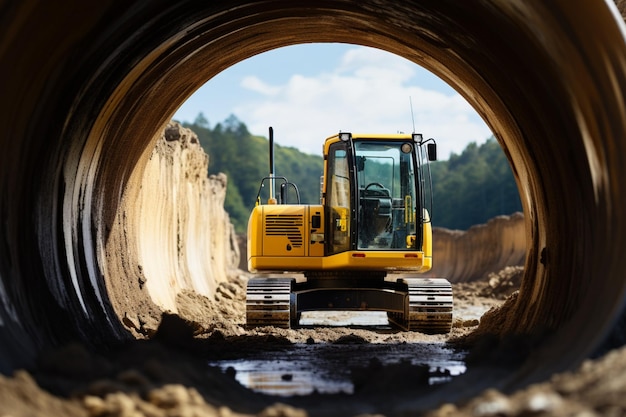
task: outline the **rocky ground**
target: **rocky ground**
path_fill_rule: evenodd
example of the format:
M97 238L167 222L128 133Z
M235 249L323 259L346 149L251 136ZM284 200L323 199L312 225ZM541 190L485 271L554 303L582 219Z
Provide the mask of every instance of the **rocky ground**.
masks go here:
M514 297L522 272L520 267L510 267L479 282L455 284L455 318L451 334L446 336L355 327L317 326L294 330L265 327L252 330L244 328L244 311L245 275L234 277L219 287L214 301L193 293L181 293L177 300L179 315L165 315L152 340L135 341L106 350L74 344L47 351L40 358L36 368L16 371L12 376L0 376L0 417L64 415L101 417L178 416L251 416L379 415L389 409L385 404L400 404L408 398L430 394L433 388L423 383L423 368L403 364L385 366L372 362L353 372L356 391L352 394L321 395L316 394L295 398L281 398L254 393L240 385L231 374L206 365L206 361L245 356L263 350L288 351L294 343L325 344L348 344L357 349L374 344L390 348L406 344L445 343L450 346L467 343L485 312L502 304L507 297ZM554 376L549 380L509 395L491 389L462 404L443 403L428 411L411 410L410 400L402 413L394 412L387 414L442 416L567 416L624 415L626 408L626 349L612 351L598 360L585 362L578 370Z

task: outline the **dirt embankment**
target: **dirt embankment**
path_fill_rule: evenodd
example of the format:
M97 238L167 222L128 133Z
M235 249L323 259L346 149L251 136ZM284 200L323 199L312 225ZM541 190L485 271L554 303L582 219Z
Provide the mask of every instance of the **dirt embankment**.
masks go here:
M106 278L108 294L120 319L129 331L137 337L152 336L156 330L163 312L178 313L177 297L185 292L212 298L219 284L225 282L239 264L239 251L233 227L223 205L226 192L227 180L224 174L207 176L209 158L202 148L195 133L175 122L168 124L156 142L145 166L137 168L129 183L106 246Z
M425 275L433 277L444 277L453 282L468 282L483 278L489 273L500 270L508 266L523 266L526 258L526 240L524 218L522 213L516 213L509 216L499 216L489 220L486 224L476 225L465 231L434 228L433 233L433 269Z

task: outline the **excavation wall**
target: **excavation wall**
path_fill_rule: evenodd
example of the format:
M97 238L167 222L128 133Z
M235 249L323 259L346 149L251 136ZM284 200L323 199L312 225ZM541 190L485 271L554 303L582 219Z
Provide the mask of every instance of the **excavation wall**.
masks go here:
M128 328L143 335L151 335L157 328L163 311L177 313L176 298L184 291L192 291L212 300L216 286L236 271L239 261L239 251L233 227L223 206L226 192L227 179L224 174L207 176L209 158L202 148L195 133L171 121L158 137L145 165L137 168L127 186L105 247L107 266L105 276L108 291L117 314ZM117 276L127 277L120 281Z
M466 282L485 278L489 273L499 271L507 266L523 266L526 259L526 235L524 217L520 212L509 216L500 216L492 219L485 224L476 225L465 231L434 228L433 233L433 269L425 275L433 277L444 277L453 282Z

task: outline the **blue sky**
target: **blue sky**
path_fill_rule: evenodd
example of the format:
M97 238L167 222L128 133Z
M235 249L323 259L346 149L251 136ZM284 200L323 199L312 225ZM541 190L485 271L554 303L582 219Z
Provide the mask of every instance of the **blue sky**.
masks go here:
M232 114L245 123L252 134L266 136L270 125L274 128L275 142L285 146L293 146L307 153L320 154L324 139L340 131L367 133L409 133L413 131L411 108L412 102L415 131L436 139L440 159L447 159L451 152L460 153L469 142L482 143L492 135L489 128L465 100L449 86L427 70L400 57L377 49L345 44L305 44L276 49L247 59L220 73L200 88L178 109L173 118L180 121L193 122L201 111L212 126L223 121Z

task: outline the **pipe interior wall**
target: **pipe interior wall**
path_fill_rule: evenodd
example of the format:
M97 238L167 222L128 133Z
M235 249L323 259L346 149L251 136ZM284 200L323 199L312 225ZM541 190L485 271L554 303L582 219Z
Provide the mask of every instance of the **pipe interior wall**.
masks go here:
M180 104L207 80L241 60L274 48L308 42L342 42L376 47L402 56L434 72L460 92L486 121L507 154L516 177L523 206L528 246L525 275L513 316L499 331L503 334L552 335L539 345L525 368L507 381L533 380L577 364L600 344L623 308L625 287L626 217L625 211L626 145L626 48L623 22L613 3L591 0L573 6L568 0L555 0L549 3L514 0L463 2L448 0L405 1L387 0L264 1L244 0L205 3L150 0L135 4L113 0L90 3L68 0L51 4L26 2L4 4L0 10L0 92L0 113L6 133L0 138L0 371L7 372L32 362L41 348L77 338L89 343L112 343L133 337L123 325L108 290L112 281L125 278L104 273L112 266L126 263L104 254L126 192L134 180L133 173L143 168L159 133Z

